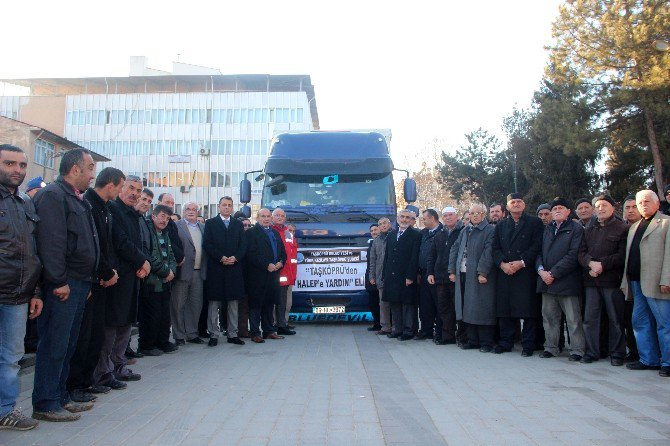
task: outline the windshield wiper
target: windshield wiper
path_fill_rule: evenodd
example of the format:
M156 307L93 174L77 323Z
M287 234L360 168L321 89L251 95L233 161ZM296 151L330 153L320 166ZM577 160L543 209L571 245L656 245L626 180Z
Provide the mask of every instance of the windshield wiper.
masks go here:
M287 213L295 213L302 214L308 217L307 219L296 219L294 218L290 220L293 221L304 221L306 222L310 220L308 219L312 219L317 222L321 222L318 218L313 215L306 212L292 209L285 209L283 210Z

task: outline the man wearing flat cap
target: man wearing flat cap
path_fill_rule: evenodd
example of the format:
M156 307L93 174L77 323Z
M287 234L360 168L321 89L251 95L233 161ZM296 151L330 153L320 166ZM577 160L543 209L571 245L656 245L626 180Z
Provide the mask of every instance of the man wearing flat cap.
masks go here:
M585 227L578 258L583 270L582 276L585 289L584 328L586 351L580 362L587 363L599 360L601 349L599 335L601 320L601 312L604 304L608 321L608 350L612 366L622 366L626 353L626 347L623 329L624 305L624 297L619 288L623 274L628 226L614 216L617 203L607 194L601 194L592 199L598 223Z
M570 219L571 205L566 199L556 197L551 204L553 222L544 229L541 254L537 258L536 268L539 276L537 283L537 291L542 293L542 311L545 334L545 342L544 351L540 354L540 358L550 358L558 355L559 333L561 329L561 312L565 313L570 339L570 361L580 361L584 353L584 339L579 294L582 288L581 268L577 259L584 231L581 224Z
M539 218L524 213L525 203L521 194L513 192L507 196L507 208L509 216L496 225L493 243L493 260L497 268L497 313L500 329L500 342L494 349L495 354L512 351L518 319L523 319L522 340L522 356L532 356L535 345L536 326L539 322L538 317L540 304L536 295L536 286L535 261L540 251L543 225Z

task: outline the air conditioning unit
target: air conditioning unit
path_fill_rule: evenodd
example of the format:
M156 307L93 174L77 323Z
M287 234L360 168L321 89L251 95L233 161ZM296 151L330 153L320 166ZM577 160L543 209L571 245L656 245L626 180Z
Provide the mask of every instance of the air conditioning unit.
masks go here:
M205 147L201 147L199 150L199 154L202 156L209 156L210 154L210 149Z
M191 186L181 186L180 188L180 192L183 193L189 193L191 188Z

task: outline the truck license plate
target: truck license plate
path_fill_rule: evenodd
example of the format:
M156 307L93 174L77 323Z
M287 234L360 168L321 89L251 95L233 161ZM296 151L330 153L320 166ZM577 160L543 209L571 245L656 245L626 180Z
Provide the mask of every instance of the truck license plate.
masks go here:
M316 314L336 314L345 313L345 307L343 306L325 306L321 307L313 307L313 313Z

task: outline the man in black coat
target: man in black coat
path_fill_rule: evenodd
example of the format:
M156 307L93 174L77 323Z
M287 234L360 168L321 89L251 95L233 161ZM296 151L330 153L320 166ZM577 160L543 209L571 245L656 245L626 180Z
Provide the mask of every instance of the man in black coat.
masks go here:
M382 300L390 303L393 323L393 332L387 336L391 338L398 338L403 341L414 338L416 314L417 291L416 280L419 267L418 262L421 239L421 233L411 226L415 219L415 212L404 209L398 215L398 230L390 232L387 238L383 275L384 289Z
M499 343L494 349L495 353L509 352L513 347L517 321L523 318L522 343L522 356L532 356L535 345L536 326L539 322L538 317L540 303L535 293L537 277L534 266L541 247L544 225L539 218L524 213L525 205L522 194L512 193L507 196L507 206L509 216L496 225L493 244L493 262L498 267L497 280L497 315L499 319L500 335Z
M250 320L250 333L253 342L262 343L266 339L283 339L284 337L276 333L273 327L273 306L279 302L280 271L286 261L286 252L278 232L271 227L271 213L268 209L264 208L258 211L256 225L246 231L247 245L246 263L247 267L247 290L249 298Z
M142 377L126 368L127 360L124 354L130 338L132 324L137 320L137 311L139 284L139 279L147 276L150 271L149 259L143 249L140 225L139 214L134 208L138 201L142 190L142 183L140 177L128 175L117 199L110 202L110 209L113 219L112 238L118 263L118 272L119 278L116 284L108 289L105 311L105 339L98 363L94 372L94 382L116 389L127 387L117 380L138 380Z
M464 224L458 218L455 207L445 207L442 212L444 226L435 236L428 255L427 264L428 283L434 284L436 288L438 314L442 323L442 331L436 333L435 343L439 345L453 344L459 341L465 341L466 337L464 327L462 323L459 331L456 330L455 295L455 284L449 280L448 268L451 249L458 238Z
M239 220L231 217L233 210L233 199L227 195L218 200L219 215L206 221L204 231L202 245L207 257L207 267L208 275L204 285L204 294L208 304L208 330L210 334L208 346L216 346L220 335L219 320L219 311L225 302L227 310L227 342L238 345L245 345L238 335L238 300L242 299L245 294L242 262L246 253L247 245L244 228Z
M92 294L86 302L75 353L70 363L70 373L66 384L72 401L83 402L93 401L95 397L90 393L105 393L109 391L109 387L93 385L93 373L97 364L105 335L105 307L107 288L116 284L119 276L117 262L112 243L112 219L108 204L110 200L116 199L125 181L125 175L119 169L108 167L98 173L94 188L90 188L84 193L84 197L91 206L93 218L99 238L100 256L98 264L96 281L92 287ZM88 388L88 392L83 391Z
M433 245L433 239L442 229L442 225L439 220L439 214L433 209L426 209L422 214L424 226L420 233L421 239L419 253L419 275L418 279L419 291L419 315L421 323L420 330L415 339L419 340L440 338L442 330L442 321L438 314L437 301L437 291L434 283L427 280L427 269L429 253Z

